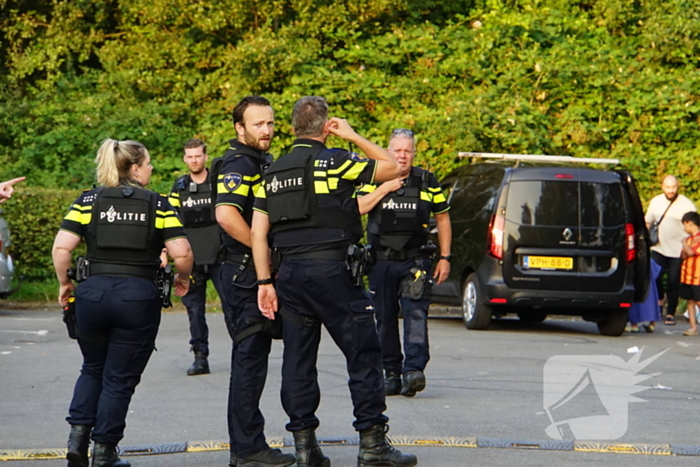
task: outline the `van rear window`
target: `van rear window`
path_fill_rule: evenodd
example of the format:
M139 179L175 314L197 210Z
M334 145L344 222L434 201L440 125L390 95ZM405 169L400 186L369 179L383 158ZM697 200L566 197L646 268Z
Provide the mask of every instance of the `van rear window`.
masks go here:
M581 225L583 227L616 226L626 222L622 189L619 184L609 184L569 181L512 181L509 187L506 208L506 219L511 222L522 225L565 226ZM579 205L581 220L579 224Z

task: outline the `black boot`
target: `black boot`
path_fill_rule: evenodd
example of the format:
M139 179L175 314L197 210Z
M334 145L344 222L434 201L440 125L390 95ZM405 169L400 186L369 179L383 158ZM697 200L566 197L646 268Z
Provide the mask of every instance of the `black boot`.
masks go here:
M408 397L413 397L416 393L421 391L425 389L426 385L426 381L424 373L421 371L410 371L403 374L403 382L401 391L401 395Z
M237 464L241 467L286 467L294 464L296 460L294 455L281 453L280 449L273 449L268 447L264 449L244 458L239 458L239 463Z
M67 467L88 467L89 465L88 453L90 442L90 436L92 427L87 425L71 425L71 429L68 441L66 458L68 461Z
M195 359L192 365L187 371L187 375L195 375L210 374L207 356L202 352L195 349L194 351L195 355Z
M386 396L390 396L399 395L402 387L401 374L397 372L391 371L387 371L384 381L385 387L385 392Z
M417 460L416 456L409 454L403 454L399 451L390 445L386 438L386 433L388 430L388 426L384 424L378 424L366 430L360 431L360 445L358 457L358 467L372 467L376 466L387 467L411 467L417 465Z
M293 432L295 442L297 467L330 467L331 463L330 459L324 456L321 449L318 444L315 434L315 429L310 428Z
M237 467L238 463L238 458L237 454L233 453L232 452L230 456L229 467Z
M127 461L122 460L117 456L116 449L116 445L112 444L101 443L95 442L94 447L93 454L92 467L131 467L131 464Z

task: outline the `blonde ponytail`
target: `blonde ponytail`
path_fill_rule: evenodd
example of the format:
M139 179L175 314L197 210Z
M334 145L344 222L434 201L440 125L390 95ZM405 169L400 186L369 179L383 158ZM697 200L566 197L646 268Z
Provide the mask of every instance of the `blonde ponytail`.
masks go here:
M115 187L124 184L136 182L131 177L130 169L133 164L140 165L146 157L146 149L144 145L138 142L129 140L121 141L110 139L105 139L98 150L95 161L97 165L96 170L97 181L99 185L107 187Z

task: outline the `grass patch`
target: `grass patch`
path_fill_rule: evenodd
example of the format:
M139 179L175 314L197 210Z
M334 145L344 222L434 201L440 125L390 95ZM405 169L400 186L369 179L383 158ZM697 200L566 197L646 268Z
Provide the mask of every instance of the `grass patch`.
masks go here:
M30 303L44 302L55 303L58 307L58 292L59 288L58 281L54 279L46 279L42 280L23 281L21 288L9 297L7 301L18 302L32 302ZM209 280L207 287L206 300L210 307L208 311L220 312L221 309L219 297L213 284ZM172 305L181 305L181 298L173 295L171 297Z

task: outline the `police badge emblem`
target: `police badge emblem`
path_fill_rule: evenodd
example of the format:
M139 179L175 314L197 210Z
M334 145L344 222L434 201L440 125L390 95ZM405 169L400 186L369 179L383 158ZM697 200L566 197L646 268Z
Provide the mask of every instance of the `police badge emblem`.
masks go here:
M237 173L231 173L224 175L223 184L226 189L229 193L233 192L241 185L243 177Z

